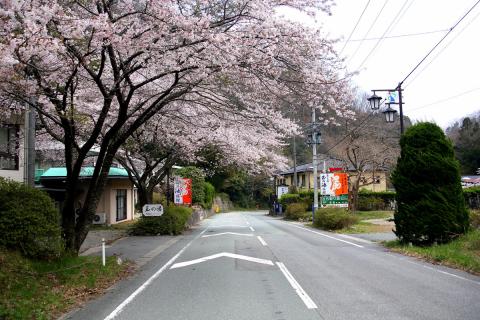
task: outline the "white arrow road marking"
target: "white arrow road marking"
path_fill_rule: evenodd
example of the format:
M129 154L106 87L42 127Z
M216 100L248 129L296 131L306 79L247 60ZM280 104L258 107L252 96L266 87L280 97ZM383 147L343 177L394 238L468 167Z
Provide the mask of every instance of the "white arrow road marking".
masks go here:
M238 225L211 225L207 227L211 228L248 228L248 226Z
M248 234L232 232L224 232L220 233L206 235L203 235L202 238L209 237L224 235L230 234L231 235L248 236L253 236L253 234Z
M179 268L183 267L204 262L210 260L222 257L226 257L248 261L263 264L270 265L274 265L272 261L270 260L262 259L248 256L230 253L226 252L221 252L223 253L220 253L201 258L193 260L177 263L176 263L169 268L172 269Z
M257 236L257 238L263 246L267 246L267 244L264 239L260 236Z
M315 309L318 307L317 306L300 285L293 277L284 264L280 262L276 262L277 265L297 294L302 300L309 310L310 309Z

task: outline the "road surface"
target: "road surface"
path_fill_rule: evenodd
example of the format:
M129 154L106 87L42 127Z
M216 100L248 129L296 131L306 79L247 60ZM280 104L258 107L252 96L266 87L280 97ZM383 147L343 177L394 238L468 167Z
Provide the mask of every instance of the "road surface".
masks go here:
M301 225L269 217L257 212L234 212L220 215L204 221L192 234L177 242L143 267L137 276L121 283L104 296L88 304L82 309L70 315L67 319L112 319L157 320L193 319L197 320L252 319L296 320L311 319L480 319L480 278L452 269L431 265L412 258L390 253L378 245L363 240L306 228Z

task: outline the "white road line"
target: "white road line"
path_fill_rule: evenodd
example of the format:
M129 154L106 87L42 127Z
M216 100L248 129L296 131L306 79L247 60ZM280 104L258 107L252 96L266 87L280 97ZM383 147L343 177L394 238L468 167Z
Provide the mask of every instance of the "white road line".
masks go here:
M308 309L315 309L318 307L317 306L300 285L294 278L283 263L279 262L276 262L277 265L299 297L300 297Z
M249 227L252 232L254 232L256 230L251 226Z
M369 244L375 243L372 241L360 238L347 235L343 234L338 234L338 236L348 239L355 240L353 241L361 242Z
M287 224L293 227L294 227L311 232L322 236L325 237L342 242L355 246L360 248L364 248L363 246L356 244L352 242L340 239L327 235L323 233L319 232L295 225L291 223L285 223Z
M209 225L209 228L248 228L248 226L238 225Z
M248 236L253 236L253 234L238 233L234 232L223 232L221 233L211 234L207 235L203 235L202 238L217 236L224 235L231 235Z
M267 246L267 244L264 239L260 236L257 236L257 238L263 246Z
M157 271L146 281L129 296L109 314L104 320L111 320L115 318L125 307L129 303L138 295L154 280L176 260L188 247L204 233L209 229L207 228L204 230L186 245L174 256L165 264Z
M200 263L222 257L226 257L248 261L263 264L270 265L274 265L272 261L264 259L258 258L242 255L225 252L221 252L223 253L220 253L208 256L193 260L177 263L176 263L169 269L174 269Z
M246 222L246 223L249 227L250 223L247 221Z

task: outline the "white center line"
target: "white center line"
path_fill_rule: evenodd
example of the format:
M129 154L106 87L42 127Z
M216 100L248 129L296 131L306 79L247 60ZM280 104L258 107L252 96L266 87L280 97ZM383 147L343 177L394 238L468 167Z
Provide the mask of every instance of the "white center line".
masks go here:
M293 227L294 227L314 233L319 235L325 237L338 241L346 243L360 248L364 248L364 246L356 244L352 242L336 238L332 236L327 235L323 233L319 232L295 225L291 223L285 223L287 224Z
M252 232L254 232L256 230L251 226L249 227Z
M104 320L111 320L115 318L125 307L129 303L139 294L154 280L178 258L188 247L204 233L206 232L208 228L206 228L198 235L185 246L174 256L165 264L157 271L146 281L129 296L109 314Z
M317 306L300 285L294 278L283 263L279 262L276 262L277 265L299 297L300 297L308 309L315 309L318 307Z
M267 246L267 244L264 239L260 236L257 236L257 238L263 246Z

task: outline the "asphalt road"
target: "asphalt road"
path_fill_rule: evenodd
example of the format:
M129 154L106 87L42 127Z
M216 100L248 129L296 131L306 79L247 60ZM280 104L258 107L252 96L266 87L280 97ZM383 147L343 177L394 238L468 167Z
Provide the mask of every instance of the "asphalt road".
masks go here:
M177 242L143 267L139 275L114 287L110 292L71 315L68 319L133 319L137 320L178 319L212 320L219 319L296 319L480 319L480 278L455 270L423 263L415 259L387 252L378 245L362 240L319 231L252 212L238 212L218 215L206 221L190 235Z

